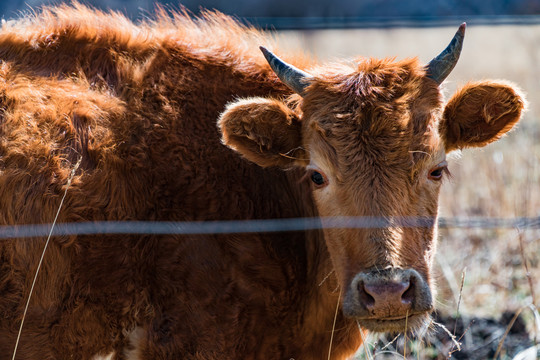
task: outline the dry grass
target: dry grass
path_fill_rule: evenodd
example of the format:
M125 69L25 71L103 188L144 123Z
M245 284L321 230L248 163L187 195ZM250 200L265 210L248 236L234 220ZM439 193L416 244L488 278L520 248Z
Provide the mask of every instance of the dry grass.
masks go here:
M511 26L483 27L468 28L461 60L446 84L448 96L459 86L469 80L494 79L506 79L520 85L530 101L530 109L516 130L498 142L480 150L467 150L452 159L449 164L454 178L444 184L441 197L441 217L497 217L504 218L540 216L540 140L540 104L535 103L540 93L540 26ZM455 315L458 306L466 327L468 318L474 316L498 319L506 312L521 312L531 339L537 343L540 336L538 311L521 311L539 304L540 280L540 230L528 229L441 229L437 270L439 282L438 307L442 314ZM285 32L278 35L292 48L300 48L313 53L321 60L344 57L363 56L404 58L417 55L425 63L445 47L459 24L454 28ZM408 346L407 358L416 359L449 358L448 353L454 351L452 358L459 358L455 348L445 349L446 344L433 343L431 347L419 340L413 340ZM375 359L390 358L403 358L403 345L392 344L386 349L380 346ZM499 358L528 359L522 355L510 355L501 340L504 335L498 334ZM459 341L466 347L479 346L465 328L464 335ZM528 348L529 358L534 359L537 348ZM455 333L458 338L464 334ZM383 345L392 342L384 340ZM466 274L460 282L466 268Z

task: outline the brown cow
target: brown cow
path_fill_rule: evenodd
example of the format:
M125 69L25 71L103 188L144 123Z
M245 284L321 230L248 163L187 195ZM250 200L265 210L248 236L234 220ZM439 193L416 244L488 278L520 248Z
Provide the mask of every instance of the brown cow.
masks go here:
M349 357L361 344L360 328L384 332L415 331L425 326L433 306L431 267L435 250L437 198L446 169L445 154L455 149L484 146L505 134L519 120L525 101L513 86L494 82L469 83L444 104L439 86L456 62L464 35L463 25L448 48L425 67L416 60L395 61L370 59L319 66L290 57L291 66L263 49L271 68L257 49L258 44L272 45L260 32L240 26L224 15L209 13L196 21L182 13L171 18L160 12L155 20L135 25L120 14L99 12L77 5L54 7L4 25L0 37L1 130L0 135L0 217L2 225L52 223L75 163L82 159L59 214L59 223L111 220L191 221L347 216L388 219L386 226L366 228L337 228L299 232L222 235L150 235L56 236L48 247L24 324L16 359L94 359L111 355L114 359L327 359L332 337L332 359ZM45 238L2 240L0 250L0 359L11 359L24 308ZM403 217L432 220L412 227L399 220Z

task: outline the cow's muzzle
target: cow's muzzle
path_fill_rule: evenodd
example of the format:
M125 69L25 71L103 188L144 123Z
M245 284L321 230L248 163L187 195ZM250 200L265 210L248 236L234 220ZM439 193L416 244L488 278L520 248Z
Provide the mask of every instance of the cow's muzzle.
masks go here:
M433 308L433 301L429 286L419 273L413 269L390 268L383 270L373 270L357 274L353 279L348 290L345 295L343 309L345 316L356 318L361 326L372 331L384 332L403 331L420 327L425 321Z

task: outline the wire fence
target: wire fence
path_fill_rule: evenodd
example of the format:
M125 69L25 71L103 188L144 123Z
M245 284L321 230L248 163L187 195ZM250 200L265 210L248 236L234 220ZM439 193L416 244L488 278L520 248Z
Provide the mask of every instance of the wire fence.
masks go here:
M57 223L51 231L52 224L36 224L0 226L0 239L41 237L50 235L54 236L134 234L145 235L194 235L260 233L300 231L316 230L332 228L349 228L353 229L366 228L370 229L392 227L408 228L415 227L432 227L437 220L439 228L446 229L515 229L519 230L534 229L540 229L540 217L496 218L477 217L473 218L441 218L437 219L426 217L324 217L320 218L298 218L255 220L214 221L176 222L132 221L112 221L68 223Z

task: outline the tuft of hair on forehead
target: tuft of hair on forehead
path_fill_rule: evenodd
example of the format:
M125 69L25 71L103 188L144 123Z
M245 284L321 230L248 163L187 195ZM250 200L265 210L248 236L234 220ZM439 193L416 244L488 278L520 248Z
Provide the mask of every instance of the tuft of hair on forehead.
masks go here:
M360 159L377 158L383 154L387 166L398 166L407 169L427 158L436 151L440 144L437 129L437 120L442 108L442 98L438 85L426 77L424 68L416 58L397 61L390 59L370 59L359 59L355 64L339 64L320 71L313 79L303 100L302 109L312 131L310 136L318 137L317 146L325 146L323 153L332 158L327 162L341 165L343 171L353 170Z
M419 62L417 58L406 59L400 61L396 61L392 58L379 59L371 58L358 58L353 63L332 65L321 68L315 73L317 79L315 87L319 87L329 92L340 93L348 97L361 97L367 100L379 101L384 100L389 100L401 96L404 92L408 93L413 90L418 86L418 82L425 77L425 71L423 66Z
M424 132L432 118L433 110L440 108L442 102L438 86L425 77L425 70L416 58L397 61L390 59L370 59L361 59L353 65L330 66L326 72L320 70L313 80L306 95L303 108L318 124L319 128L331 132L336 129L337 124L353 124L374 135L380 134L388 131L401 131L408 129L415 133ZM413 118L415 123L410 123Z

